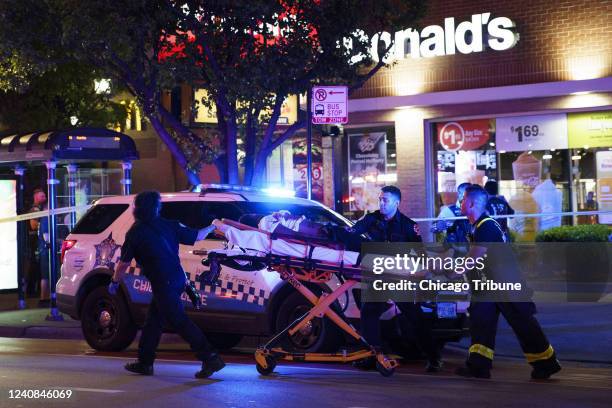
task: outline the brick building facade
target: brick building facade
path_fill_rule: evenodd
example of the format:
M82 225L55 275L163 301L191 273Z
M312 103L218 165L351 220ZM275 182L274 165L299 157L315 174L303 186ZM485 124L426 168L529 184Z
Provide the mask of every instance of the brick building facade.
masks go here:
M596 118L606 136L612 125L612 25L609 20L612 10L612 1L532 1L518 0L509 2L453 0L434 0L429 3L427 14L414 28L423 34L425 27L436 25L444 29L446 18L454 18L454 25L472 21L472 16L487 13L486 18L506 17L514 23L513 31L519 39L512 48L497 51L485 46L482 52L415 58L410 55L413 46L405 42L403 51L394 55L399 58L394 65L377 73L364 87L353 94L349 106L349 125L344 129L347 135L381 131L393 136L395 145L396 184L405 194L401 209L413 217L434 216L441 204L438 179L441 171L440 156L463 155L462 149L447 151L441 148L438 132L443 123L490 119L490 138L478 154L491 154L495 163L495 172L487 168L488 179L498 179L509 195L517 191L517 181L511 180L512 164L520 153L532 155L532 151L504 150L495 147L495 131L500 122L534 116L547 127L571 124L579 120L579 112L601 112L603 119ZM594 170L581 168L600 159L598 151L612 149L612 138L609 145L597 142L597 149L584 145L580 151L576 141L583 136L562 132L552 136L549 131L548 138L571 140L564 150L552 148L553 159L548 159L552 150L533 151L543 169L540 180L552 179L563 196L563 210L581 210L586 201L583 192L596 189L601 184ZM486 35L487 29L483 25L483 42L496 39ZM351 200L351 190L345 187L344 193ZM467 36L467 43L478 35ZM445 42L443 52L450 48Z

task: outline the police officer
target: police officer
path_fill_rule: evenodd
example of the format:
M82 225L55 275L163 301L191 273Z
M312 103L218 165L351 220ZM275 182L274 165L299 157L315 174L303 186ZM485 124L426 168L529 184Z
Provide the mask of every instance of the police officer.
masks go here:
M495 180L490 180L485 183L484 188L488 195L488 199L486 209L489 214L493 217L501 215L511 215L515 213L514 209L510 206L504 197L499 195L499 189L498 184ZM508 218L495 218L508 238L509 231L508 228Z
M418 224L403 214L398 209L401 199L401 192L396 186L386 186L381 189L379 197L379 210L365 215L349 231L355 234L367 234L373 242L422 242ZM428 362L426 368L427 372L438 372L441 368L440 353L437 345L434 341L432 333L431 321L425 318L419 302L397 302L396 305L415 329L418 346L426 355ZM380 348L382 343L380 325L380 316L388 308L388 304L384 302L363 302L361 310L361 320L362 334L369 344L376 348ZM362 368L369 368L370 362L366 361L362 364L356 364Z
M169 323L189 344L198 359L202 361L202 369L195 374L196 378L206 378L225 367L225 363L213 349L200 329L189 319L184 310L181 297L189 282L181 266L178 254L179 244L192 245L197 241L203 239L214 230L215 226L209 226L198 231L184 226L177 221L166 220L160 217L161 197L157 191L146 191L137 195L134 202L134 216L136 220L127 233L121 251L121 256L109 286L109 293L115 294L128 266L134 257L141 267L144 275L151 283L153 297L142 332L138 349L138 360L125 366L128 371L144 375L152 375L155 353L161 337L164 323Z
M466 365L457 369L456 373L461 376L483 378L490 378L498 319L500 312L512 328L520 343L527 360L533 367L531 377L535 379L544 379L561 370L553 348L547 339L534 315L536 311L535 304L530 301L511 301L505 302L475 301L474 296L469 309L470 320L471 345ZM473 232L471 238L472 244L468 256L475 258L482 257L487 253L486 273L491 280L504 280L504 274L508 275L507 261L502 261L492 255L501 252L497 250L502 244L475 246L474 243L505 243L505 236L499 223L490 217L486 211L488 194L481 186L473 185L466 190L461 210L473 226ZM518 276L516 265L512 265L514 276Z

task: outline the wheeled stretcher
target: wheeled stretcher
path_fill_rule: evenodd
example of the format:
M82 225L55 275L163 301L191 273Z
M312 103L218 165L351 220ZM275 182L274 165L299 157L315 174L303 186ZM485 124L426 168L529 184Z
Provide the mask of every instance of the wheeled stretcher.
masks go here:
M297 240L292 236L291 241L299 245L305 245L310 256L298 257L255 251L233 250L217 250L209 253L207 258L201 261L210 268L205 279L209 285L216 281L223 266L245 271L258 271L264 269L278 273L282 279L290 284L312 304L312 308L270 339L267 343L259 347L255 352L256 368L260 374L267 375L273 372L278 360L324 362L339 362L346 363L373 357L376 361L376 368L384 376L391 376L398 364L396 360L388 358L368 344L358 331L346 321L341 312L334 311L332 306L337 299L352 289L361 279L361 268L356 264L337 263L313 259L313 242L306 240ZM314 319L325 316L364 347L360 350L348 353L294 353L283 349L279 345L284 336L291 336L306 326ZM323 292L319 297L304 282L323 284L329 282L335 275L343 282L330 293ZM228 220L222 221L241 230L260 231L271 239L280 239L260 230ZM320 240L316 240L316 247L325 243ZM337 243L333 243L333 248L338 248Z

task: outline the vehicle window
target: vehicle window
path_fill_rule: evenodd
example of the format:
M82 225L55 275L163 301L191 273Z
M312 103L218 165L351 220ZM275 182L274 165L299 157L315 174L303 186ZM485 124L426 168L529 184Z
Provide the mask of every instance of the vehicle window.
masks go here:
M267 215L280 210L286 210L295 215L304 215L308 220L323 224L328 224L344 226L349 224L337 216L332 212L324 208L317 206L300 205L275 202L239 202L235 204L240 207L243 213Z
M161 216L164 218L178 221L184 225L196 229L201 229L211 224L214 219L220 219L225 218L227 219L238 220L242 214L240 210L230 202L214 202L192 201L175 201L171 202L162 202Z
M98 205L94 205L79 221L73 229L72 233L77 234L97 234L102 232L110 226L129 206L128 204L100 204Z

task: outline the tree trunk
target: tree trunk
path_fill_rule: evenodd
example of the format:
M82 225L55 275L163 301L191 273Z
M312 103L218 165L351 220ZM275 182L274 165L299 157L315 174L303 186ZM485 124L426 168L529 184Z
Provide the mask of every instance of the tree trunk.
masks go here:
M227 165L225 160L225 156L224 154L220 154L215 158L213 162L218 172L220 180L220 183L224 184L227 183Z
M243 183L245 185L252 185L253 175L255 167L256 157L257 131L256 125L253 122L252 115L249 115L245 129L245 152L244 165L245 171Z
M227 176L227 181L229 184L236 185L240 183L239 177L237 153L237 128L235 120L228 120L227 124L226 143L226 154Z
M201 183L199 176L188 167L187 159L175 141L156 115L147 115L153 127L160 138L166 145L174 158L185 173L190 184L195 186Z
M264 185L265 179L265 173L267 166L267 159L271 153L270 149L265 149L261 148L255 160L251 182L251 186L260 187Z

